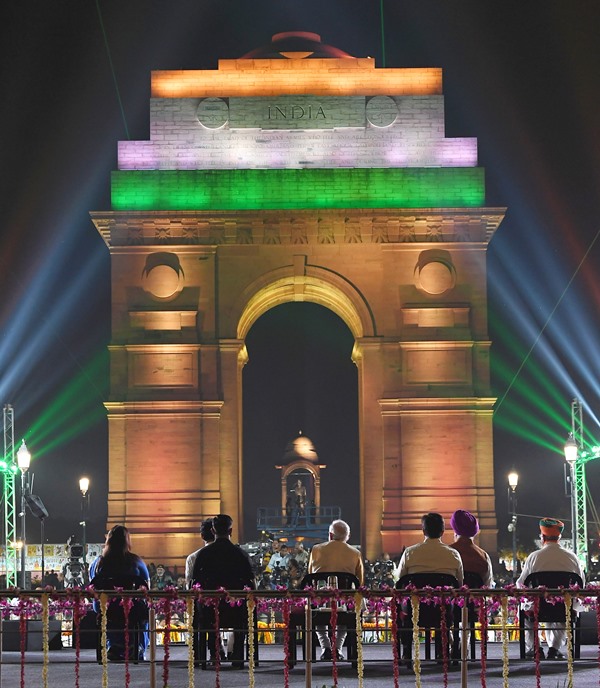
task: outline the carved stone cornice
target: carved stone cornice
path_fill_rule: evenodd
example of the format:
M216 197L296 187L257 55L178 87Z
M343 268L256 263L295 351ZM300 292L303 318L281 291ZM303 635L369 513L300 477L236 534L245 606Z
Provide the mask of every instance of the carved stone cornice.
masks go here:
M329 244L366 243L396 244L409 243L488 243L504 217L505 208L472 208L412 209L353 209L226 211L108 211L91 213L92 220L108 246L167 246L277 244Z

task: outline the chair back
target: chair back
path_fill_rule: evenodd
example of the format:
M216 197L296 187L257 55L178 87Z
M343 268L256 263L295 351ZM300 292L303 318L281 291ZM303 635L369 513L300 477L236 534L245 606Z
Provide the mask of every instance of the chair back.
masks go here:
M427 573L415 573L403 575L394 587L398 590L403 590L409 586L413 586L419 589L426 587L442 587L459 588L458 579L450 574L442 573L429 572ZM419 626L427 628L435 627L439 628L441 624L441 615L440 606L436 604L429 604L425 602L421 602L419 606ZM449 624L452 611L452 607L448 604L446 608L446 616Z
M128 590L137 590L147 586L149 582L141 576L133 575L106 576L101 573L99 573L89 582L96 590L109 591ZM124 612L123 607L120 603L120 598L116 596L109 599L107 611L109 622L116 625L124 624ZM136 598L133 601L129 616L132 621L144 621L148 619L148 605L146 599Z
M460 587L457 578L450 574L435 572L423 572L421 573L412 573L402 576L396 584L396 589L403 589L411 585L417 588L432 587L447 587L456 588Z
M479 589L483 587L483 579L480 574L474 572L468 571L464 571L463 584L467 587L471 589Z
M97 590L115 590L119 589L126 590L136 590L143 587L147 587L148 583L142 576L132 575L106 576L98 572L90 582L91 587L92 586Z
M357 577L353 574L345 572L329 572L319 571L321 572L306 574L302 580L299 589L310 587L319 587L319 583L323 582L331 587L334 587L340 590L351 590L360 588L360 583Z
M525 580L525 587L533 588L543 586L550 589L563 588L567 588L573 585L583 586L582 578L576 572L554 571L540 571L529 574ZM552 603L540 597L540 602L538 620L548 622L553 621L557 622L566 620L566 612L564 603Z

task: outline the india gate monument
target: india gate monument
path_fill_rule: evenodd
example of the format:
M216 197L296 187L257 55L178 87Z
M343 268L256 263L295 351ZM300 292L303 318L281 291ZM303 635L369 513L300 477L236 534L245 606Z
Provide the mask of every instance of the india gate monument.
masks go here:
M422 539L420 515L437 510L447 518L457 507L477 513L481 524L480 545L488 551L497 550L493 468L492 417L486 283L486 248L505 211L485 206L484 170L478 166L477 139L445 137L442 73L438 68L378 68L373 57L354 57L321 41L317 34L293 32L274 35L270 43L237 59L219 60L218 69L152 72L149 140L119 142L118 167L111 177L111 210L91 214L111 254L112 312L110 352L110 395L106 403L109 433L108 523L123 523L135 533L135 550L146 559L177 563L198 546L198 522L223 511L234 517L236 541L253 535L241 532L243 504L242 370L248 359L245 340L255 321L272 307L291 302L312 302L331 310L345 322L355 340L352 357L358 371L359 475L361 546L369 560L384 551L395 552Z

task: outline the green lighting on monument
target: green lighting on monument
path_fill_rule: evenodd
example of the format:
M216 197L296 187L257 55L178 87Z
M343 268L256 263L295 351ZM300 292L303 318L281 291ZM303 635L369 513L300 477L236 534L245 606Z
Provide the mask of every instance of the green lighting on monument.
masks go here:
M485 204L484 168L464 168L393 168L281 169L158 171L117 171L112 173L112 206L114 210L234 210L344 208L414 208L481 207Z

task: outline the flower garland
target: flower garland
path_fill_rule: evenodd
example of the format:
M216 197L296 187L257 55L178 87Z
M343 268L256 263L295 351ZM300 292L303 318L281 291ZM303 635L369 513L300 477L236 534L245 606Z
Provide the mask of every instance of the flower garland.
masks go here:
M413 593L411 595L413 634L412 643L413 641L413 667L415 675L415 684L416 688L421 688L421 674L419 632L419 607L420 603L419 596Z
M399 665L400 661L399 652L399 646L400 640L398 636L397 599L395 593L391 609L392 639L393 661L393 668L394 688L399 688Z
M73 609L72 632L75 645L75 688L79 688L80 680L80 653L81 649L80 626L80 616L81 610L79 602L79 598Z
M568 688L572 688L573 684L573 639L572 616L572 598L570 593L564 592L565 620L567 636L567 670L568 668L567 684Z
M536 684L536 688L541 688L540 654L539 629L539 615L540 599L537 595L534 599L533 609L534 613L533 625L534 637L534 650L535 664Z
M354 596L355 617L356 623L357 656L357 666L358 688L363 688L364 672L363 639L362 622L361 612L363 605L363 596L361 592L357 592Z
M332 596L331 601L331 615L330 619L331 627L332 663L332 676L334 688L337 688L338 682L338 673L337 650L337 630L338 608L338 602L336 598Z
M130 611L133 603L131 598L121 598L120 604L123 608L124 620L124 634L125 656L125 688L129 688L131 679L130 670L130 645L129 622ZM136 654L139 652L139 648L134 648L133 650Z
M284 598L283 609L284 637L283 639L284 649L284 688L289 688L290 657L290 618L291 614L289 597Z
M482 688L486 688L487 684L486 680L487 670L487 641L488 619L488 611L485 597L481 597L479 601L478 618L480 626L481 638L481 662L480 679ZM470 631L475 634L475 627Z
M501 601L501 628L502 650L502 668L503 688L508 688L509 667L508 650L509 646L508 625L508 596L502 596Z
M169 670L170 646L171 615L171 598L167 597L164 601L165 625L165 632L163 636L163 646L164 650L163 663L163 688L168 688Z
M600 629L600 601L597 596L596 599L596 618L597 628ZM597 661L600 666L600 631L598 634L598 646Z
M218 600L214 602L215 610L214 639L215 676L215 688L220 688L220 620L219 605Z
M444 688L447 688L448 684L448 633L446 611L446 606L443 593L440 593L440 599L439 603L440 609L440 629L442 652L443 680Z
M42 595L42 636L43 658L42 678L43 688L48 688L48 677L49 655L49 595L46 593Z
M249 672L249 688L255 688L255 626L254 622L255 600L253 595L249 593L247 603L248 625L248 650L249 656L248 660Z
M101 622L101 647L102 669L102 688L108 688L108 671L107 640L107 611L108 597L106 593L101 593L100 598Z
M25 659L26 641L27 619L26 613L27 607L27 600L23 598L19 598L19 620L20 642L20 682L21 688L25 688Z
M194 688L194 659L194 637L193 618L194 614L195 598L190 596L186 600L186 616L188 655L188 688Z

